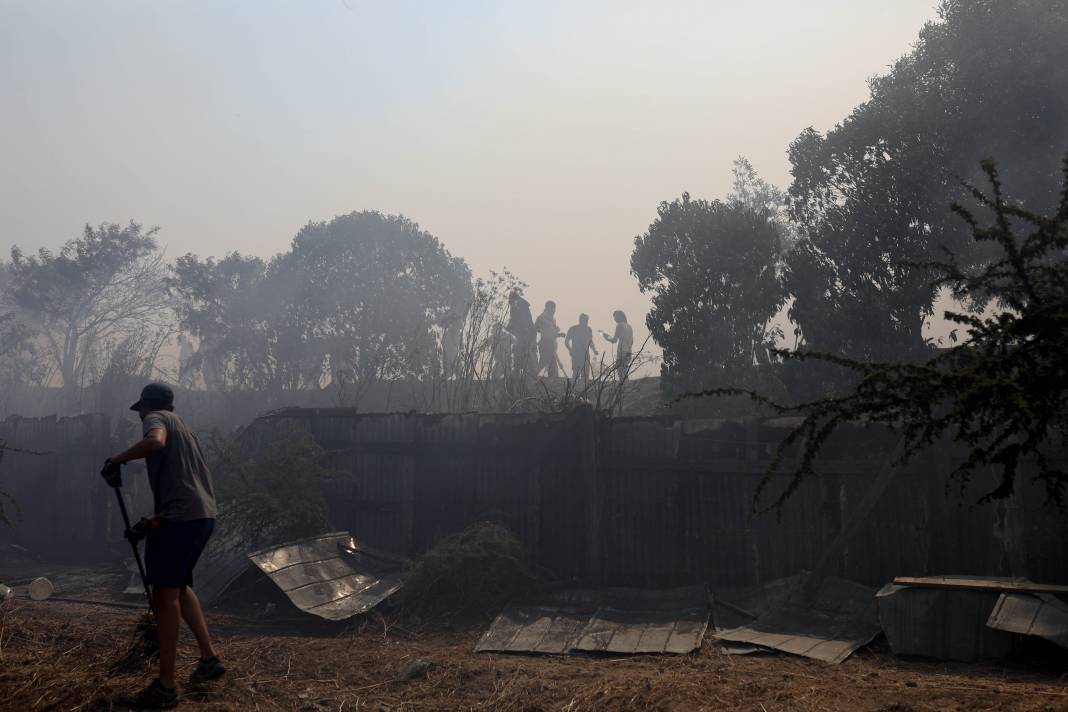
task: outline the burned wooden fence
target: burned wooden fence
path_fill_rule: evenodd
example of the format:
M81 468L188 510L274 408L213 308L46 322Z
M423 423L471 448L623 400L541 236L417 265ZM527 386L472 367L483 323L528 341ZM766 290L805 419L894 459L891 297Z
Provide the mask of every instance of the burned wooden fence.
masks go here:
M870 431L851 432L832 444L820 466L822 477L803 484L780 513L749 517L753 495L774 445L785 432L783 422L681 420L644 417L609 418L583 409L570 414L360 414L348 409L289 409L253 422L249 435L271 437L278 427L305 427L325 449L338 476L327 483L333 524L382 549L411 555L470 523L488 518L506 524L541 562L563 578L620 585L669 586L709 581L723 587L755 583L813 568L854 511L891 451L885 437ZM1022 475L1012 499L977 506L980 482L962 496L945 481L956 453L939 447L898 473L856 534L835 557L834 572L876 586L896 575L955 574L1028 576L1045 582L1068 582L1068 516L1045 502L1045 491ZM18 501L11 526L0 526L0 544L17 543L43 559L79 561L126 553L113 495L96 474L104 458L137 436L132 423L117 437L106 416L90 415L71 418L9 418L0 422L0 437L10 449L0 464L0 488ZM128 468L126 493L136 514L147 513L150 503L142 467Z
M681 421L669 418L611 418L581 409L570 414L360 414L348 409L289 409L257 421L251 430L270 438L277 427L305 427L330 454L331 465L341 474L328 484L332 521L375 547L411 555L476 520L491 519L505 523L544 565L563 578L614 585L671 586L710 581L722 587L751 584L813 568L855 508L891 451L885 434L860 430L842 435L820 463L821 477L802 484L779 514L750 515L753 495L787 422ZM952 573L1025 576L1044 581L1068 581L1068 516L1046 503L1045 492L1022 477L1012 499L977 506L978 488L961 493L945 484L954 452L939 447L901 471L833 563L834 573L876 586L898 575Z
M113 492L98 475L105 458L115 452L116 445L110 418L97 414L63 418L50 417L28 418L12 416L0 421L0 439L7 447L0 465L0 488L12 498L14 504L5 502L5 510L9 523L0 526L0 547L15 544L25 549L29 557L47 561L83 562L110 558L118 551L129 551L122 538L123 526ZM149 514L152 503L142 465L127 466L124 489L133 516Z

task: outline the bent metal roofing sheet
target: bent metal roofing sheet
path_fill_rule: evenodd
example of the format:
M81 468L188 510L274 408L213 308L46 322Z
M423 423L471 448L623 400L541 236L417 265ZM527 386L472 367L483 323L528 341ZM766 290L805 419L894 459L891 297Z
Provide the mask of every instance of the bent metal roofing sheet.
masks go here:
M806 603L797 598L789 598L751 622L730 630L716 631L715 635L718 639L738 643L744 643L820 660L832 664L841 663L858 648L872 641L880 632L875 606L875 589L831 576L823 582L814 602Z
M337 532L300 540L250 553L247 557L276 584L299 609L328 620L342 620L366 612L402 587L402 559L361 547L348 532Z
M988 619L986 625L997 630L1042 637L1062 647L1068 648L1068 605L1050 594L1028 595L1024 594L1002 593Z

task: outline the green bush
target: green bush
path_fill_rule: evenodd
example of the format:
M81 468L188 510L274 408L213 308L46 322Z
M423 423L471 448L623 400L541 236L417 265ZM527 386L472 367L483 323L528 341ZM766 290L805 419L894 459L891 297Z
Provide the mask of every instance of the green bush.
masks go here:
M208 440L207 454L220 506L231 512L239 513L245 525L272 533L273 543L325 533L332 530L327 502L323 489L324 481L335 473L323 464L325 452L305 430L292 427L254 440L240 435L228 438L215 433Z
M541 587L547 579L545 572L531 562L523 546L507 528L492 522L479 522L441 540L414 561L408 575L403 593L404 610L408 613L418 615L435 614L492 612L512 598Z

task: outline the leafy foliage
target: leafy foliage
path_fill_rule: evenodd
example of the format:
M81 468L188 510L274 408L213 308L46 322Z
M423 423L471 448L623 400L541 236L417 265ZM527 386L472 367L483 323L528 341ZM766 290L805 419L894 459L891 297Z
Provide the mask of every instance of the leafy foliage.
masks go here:
M951 475L965 484L977 469L993 465L1000 469L999 485L981 497L983 501L1011 496L1021 461L1032 458L1050 499L1062 504L1068 475L1051 462L1050 451L1063 446L1068 430L1068 369L1063 356L1068 352L1068 157L1064 160L1060 204L1053 216L1041 216L1006 198L994 163L982 162L992 188L989 195L968 186L976 202L993 213L993 223L984 227L972 211L955 204L952 210L964 220L977 244L996 248L998 255L979 267L960 262L948 249L943 258L901 267L934 270L937 276L932 285L995 301L1001 308L989 316L948 310L944 317L966 331L965 340L921 362L870 362L822 353L782 352L785 357L826 361L854 372L860 380L850 392L790 406L782 405L751 391L727 388L704 393L719 395L746 394L784 414L804 416L802 421L779 445L761 488L762 494L792 448L801 446L801 455L788 485L771 505L777 509L805 478L816 475L815 460L822 446L838 428L848 423L883 424L901 433L903 447L899 460L901 464L929 445L949 435L969 449L967 455ZM1016 237L1018 230L1029 230L1025 237Z
M454 312L461 311L470 299L471 273L462 259L451 256L437 239L403 216L385 216L376 212L359 212L337 217L328 223L309 223L294 238L291 251L271 262L269 278L276 287L281 324L292 331L305 330L300 336L321 344L335 378L347 376L352 383L364 384L427 373L437 361L437 346L433 330Z
M155 237L156 229L144 230L135 222L124 226L104 222L96 228L86 225L81 236L67 242L57 253L41 248L36 256L25 256L17 246L13 248L5 297L25 321L42 335L46 354L51 366L59 371L66 387L81 385L107 350L135 333L166 331L170 318L163 286L163 263Z
M770 323L786 299L778 268L785 241L785 230L779 214L780 194L762 181L757 182L751 167L743 158L735 165L736 191L728 202L696 200L684 193L681 199L659 205L657 218L645 234L636 238L630 266L642 292L652 292L652 309L645 319L651 334L664 351L661 373L668 388L687 390L724 382L728 379L747 381L756 363L768 363L768 353L778 335Z
M509 530L494 522L479 522L439 541L413 562L403 589L403 600L406 611L413 614L471 612L490 610L521 594L530 592L545 581L546 574L532 564L522 545Z
M468 302L471 288L470 273L463 259L452 257L437 239L403 216L386 216L376 212L355 212L327 222L309 223L295 237L289 251L266 262L234 253L219 261L187 255L179 259L169 284L181 302L179 310L183 326L200 339L197 361L209 386L286 390L318 387L326 375L356 391L376 382L430 373L437 362L436 328Z
M38 346L34 339L35 335L32 329L18 320L14 312L0 312L0 392L13 385L39 383L45 374L46 370L40 359Z
M286 361L272 352L271 345L277 342L277 336L271 332L271 314L263 300L268 292L266 282L266 263L259 258L234 252L217 261L213 258L202 259L190 253L178 258L168 279L168 288L178 299L176 307L182 328L199 339L200 345L190 366L200 371L208 389L219 389L225 385L244 386L261 386L287 380L277 373L286 369Z
M473 280L469 301L461 308L447 313L438 329L441 368L432 370L428 401L421 404L423 410L461 412L478 408L508 411L523 391L528 379L515 365L516 349L513 336L506 330L509 314L509 297L522 294L527 285L508 270Z
M963 264L976 264L989 256L982 245L975 245L946 206L965 197L959 190L959 178L976 181L978 160L986 154L1007 157L1001 168L1022 202L1035 211L1054 209L1059 157L1068 146L1068 15L1068 6L1061 0L943 0L938 21L925 26L911 52L899 60L888 74L870 81L871 98L825 136L809 128L790 147L793 181L789 191L791 214L803 237L788 257L785 277L792 299L790 317L800 328L804 347L861 359L924 359L930 354L922 332L941 290L901 262L935 260L942 245L954 250Z
M206 455L220 505L256 530L269 531L276 541L317 535L330 531L329 510L322 484L335 473L323 464L325 452L305 430L290 428L254 442L244 441L240 436L229 438L214 433L207 440Z

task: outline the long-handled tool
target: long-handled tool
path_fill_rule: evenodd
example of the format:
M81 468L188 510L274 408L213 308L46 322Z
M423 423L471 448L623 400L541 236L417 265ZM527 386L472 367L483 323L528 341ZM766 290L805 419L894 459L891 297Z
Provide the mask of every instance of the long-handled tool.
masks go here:
M136 540L130 540L131 547L144 588L149 607L150 612L152 612L152 598L143 563ZM118 501L120 510L124 523L126 532L131 531L131 524L127 509L121 491L121 484L113 485Z
M140 645L134 645L127 651L125 655L113 664L112 669L116 671L120 671L136 669L144 658L153 658L158 655L159 647L159 640L151 594L145 570L136 539L130 539L132 550L146 595L148 611L137 626L137 630L140 634ZM124 498L121 493L121 482L111 485L114 489L118 500L120 510L127 533L131 531L131 524Z

